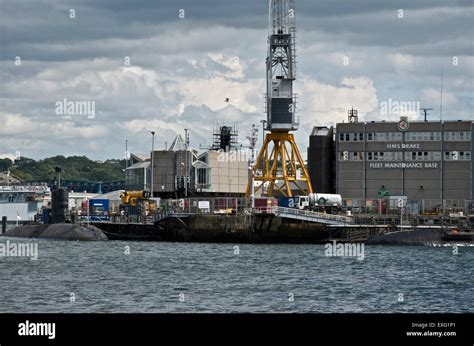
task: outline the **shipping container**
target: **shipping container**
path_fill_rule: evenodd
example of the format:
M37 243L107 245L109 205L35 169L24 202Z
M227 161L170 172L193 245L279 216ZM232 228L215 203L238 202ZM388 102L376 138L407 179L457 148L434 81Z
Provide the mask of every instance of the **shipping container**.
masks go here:
M277 199L273 197L270 197L266 198L256 198L255 201L255 206L256 210L260 212L269 213L273 212L273 207L279 206L278 205L278 199Z
M278 200L278 206L288 208L295 208L296 206L296 201L295 197L279 197Z
M109 200L107 199L92 199L90 200L89 201L89 206L90 220L93 221L108 221L109 219Z

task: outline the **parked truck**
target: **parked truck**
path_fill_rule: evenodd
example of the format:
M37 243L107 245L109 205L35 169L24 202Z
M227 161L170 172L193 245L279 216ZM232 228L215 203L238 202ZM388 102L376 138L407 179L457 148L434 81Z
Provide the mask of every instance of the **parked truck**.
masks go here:
M316 193L311 193L307 196L299 196L295 197L294 207L303 210L309 210L334 214L341 212L342 202L342 196L338 194Z

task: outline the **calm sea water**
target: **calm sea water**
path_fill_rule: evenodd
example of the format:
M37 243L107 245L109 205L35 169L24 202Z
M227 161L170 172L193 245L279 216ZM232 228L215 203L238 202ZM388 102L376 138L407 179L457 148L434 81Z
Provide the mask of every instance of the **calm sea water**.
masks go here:
M256 245L238 244L240 254L235 254L237 244L214 244L111 241L105 242L69 242L0 237L0 242L32 242L38 245L38 258L35 262L28 258L12 257L0 257L0 312L64 312L68 313L91 312L227 312L316 312L320 313L345 312L474 312L474 285L473 281L474 247L459 247L459 254L454 256L452 247L429 247L365 246L365 260L350 257L326 257L324 245ZM125 254L127 245L131 254ZM72 292L76 301L71 302Z

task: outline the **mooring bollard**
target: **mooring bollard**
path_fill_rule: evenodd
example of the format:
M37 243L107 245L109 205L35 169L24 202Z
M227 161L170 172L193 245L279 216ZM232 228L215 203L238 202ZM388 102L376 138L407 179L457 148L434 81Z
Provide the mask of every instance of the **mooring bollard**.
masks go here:
M0 234L5 234L6 232L7 218L6 216L2 216L2 233Z

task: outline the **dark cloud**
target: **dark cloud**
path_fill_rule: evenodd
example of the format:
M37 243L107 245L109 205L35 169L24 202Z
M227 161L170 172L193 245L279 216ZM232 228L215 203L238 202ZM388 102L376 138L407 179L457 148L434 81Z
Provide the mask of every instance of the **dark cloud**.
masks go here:
M28 152L33 157L81 151L99 159L119 155L123 139L136 127L140 132L136 141L137 151L146 151L146 145L140 142L150 126L160 127L160 139L170 142L176 133L186 126L192 127L197 145L210 139L213 121L241 122L242 129L262 119L268 10L268 0L137 0L65 0L1 0L0 5L0 120L8 121L9 127L0 128L0 143L6 150ZM386 99L419 100L434 108L438 105L436 92L439 88L441 66L444 65L444 86L447 97L446 118L473 117L473 8L471 0L408 0L386 1L362 0L296 0L298 72L295 88L301 94L300 107L304 125L296 137L304 147L312 124L344 120L345 112L336 110L354 105L376 118L376 103ZM54 103L63 99L96 101L97 115L93 120L78 116L66 120L54 113ZM227 109L222 100L229 95L235 104ZM124 57L130 57L131 67L124 70ZM185 19L178 19L179 9L185 9ZM21 66L16 66L14 60L17 55L23 60ZM183 114L177 116L179 104L185 105ZM344 87L343 82L348 80L357 87ZM69 18L70 8L75 10L76 19ZM236 56L240 62L238 68L231 63ZM28 136L21 139L22 124ZM343 65L343 57L349 57L350 64ZM457 57L459 64L453 66L453 57ZM399 9L403 10L403 18L398 18Z
M2 59L7 59L14 55L27 55L33 60L64 60L117 55L121 48L135 48L136 41L156 37L162 37L167 34L172 36L174 31L179 30L190 35L198 28L218 26L253 29L266 29L268 20L268 2L251 0L229 1L212 0L154 1L75 1L34 0L28 1L2 1L1 17L2 21ZM348 45L369 46L397 46L401 49L406 46L426 45L440 40L458 37L472 31L472 1L459 0L447 2L442 0L410 1L337 0L317 1L297 1L296 13L299 30L324 33L331 39ZM69 9L75 9L76 19L69 19ZM179 9L185 9L185 19L178 19ZM399 8L404 11L404 20L397 17ZM464 45L462 49L465 54L468 46ZM201 44L206 46L206 37ZM101 48L104 42L109 43ZM83 48L90 45L89 50Z

